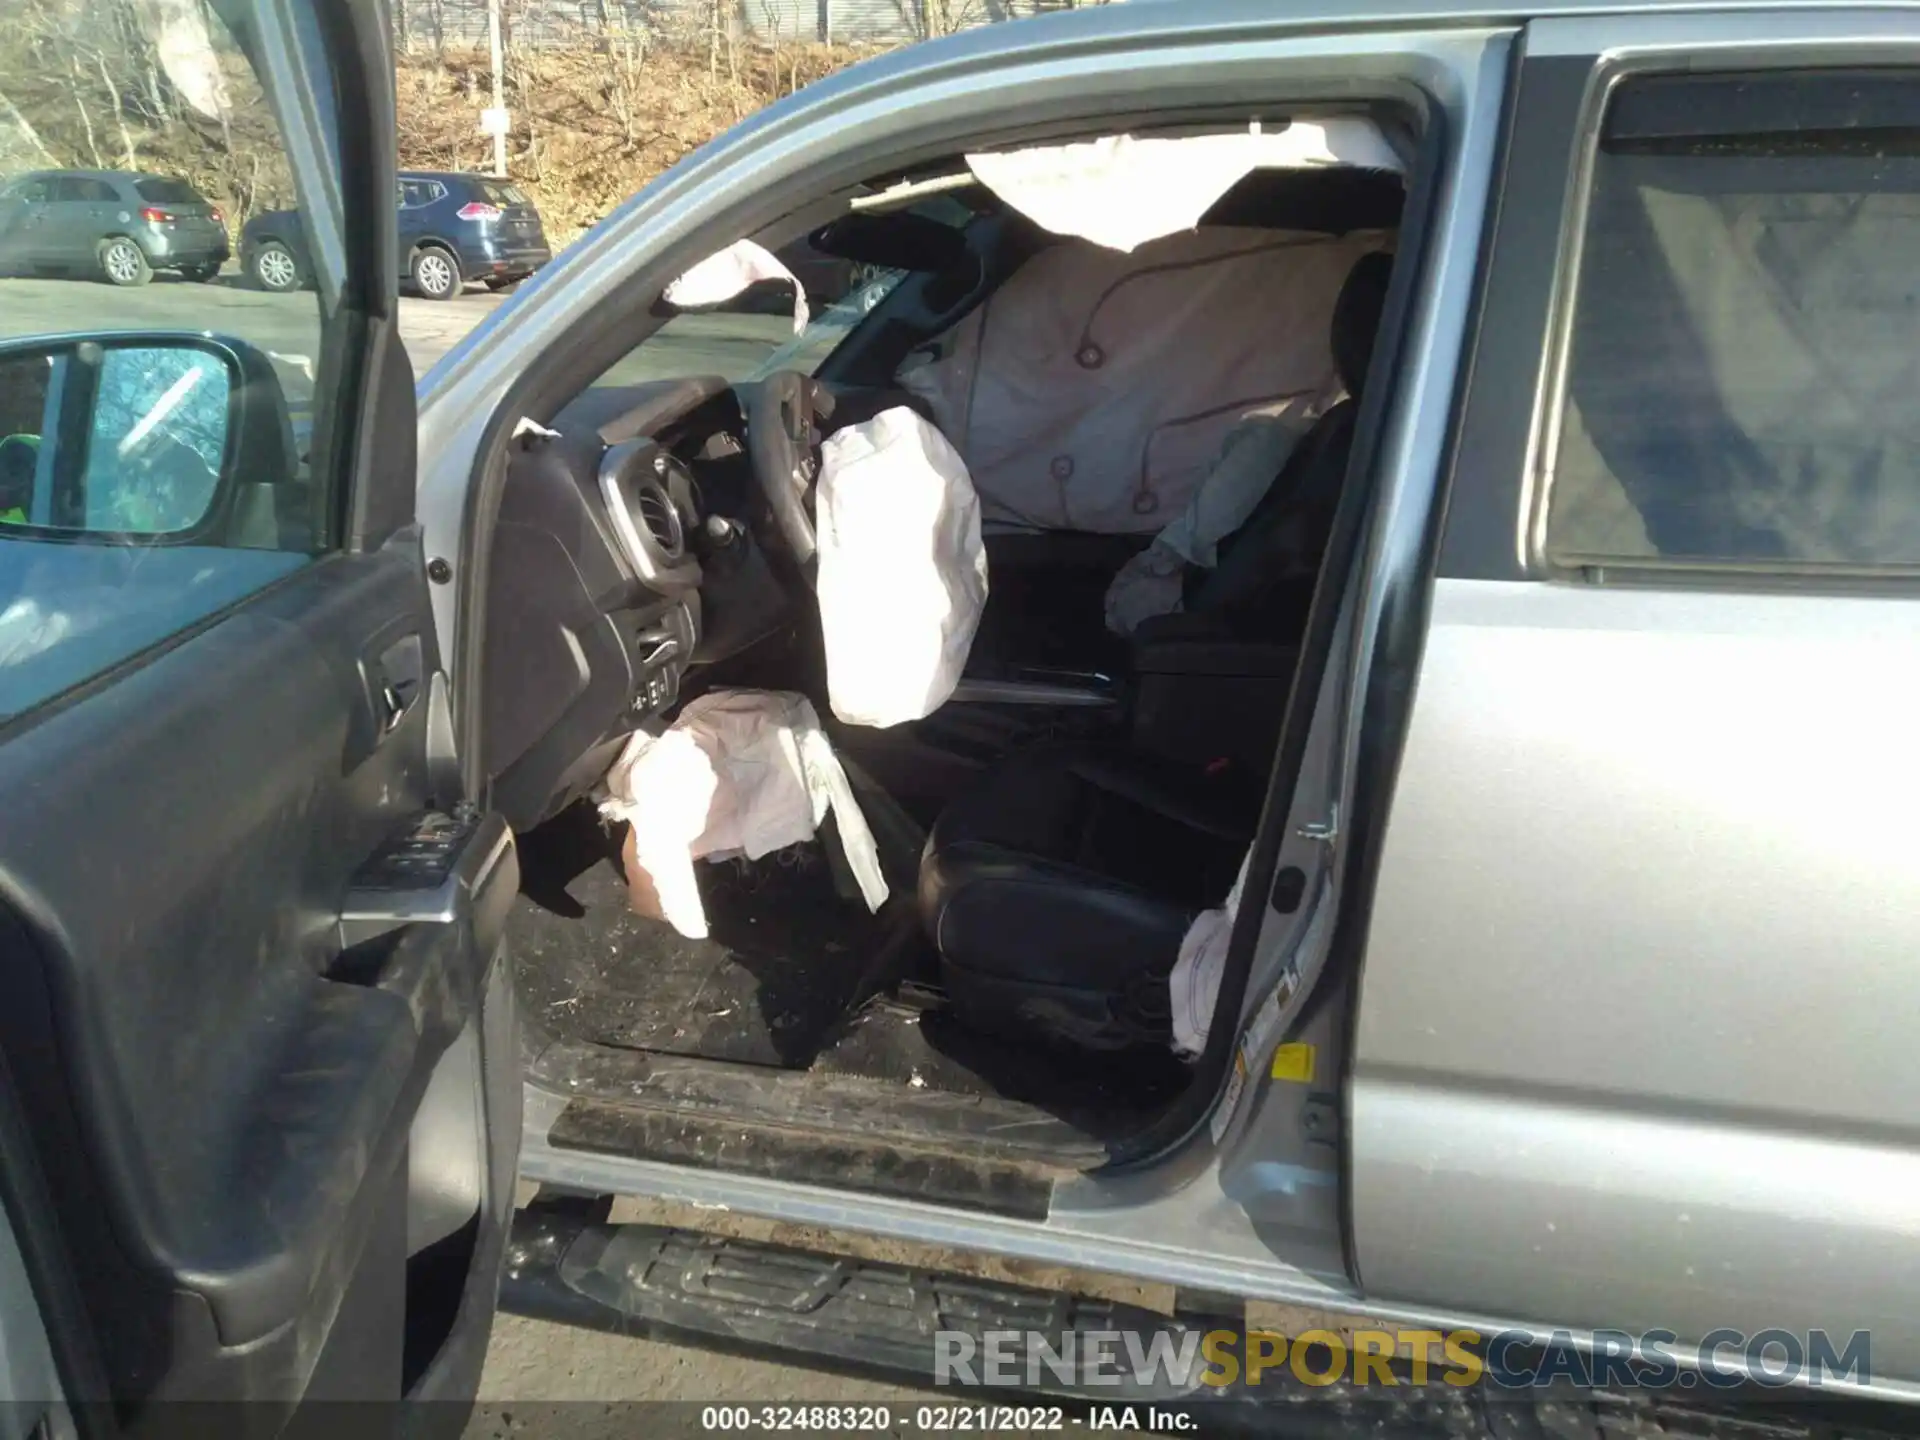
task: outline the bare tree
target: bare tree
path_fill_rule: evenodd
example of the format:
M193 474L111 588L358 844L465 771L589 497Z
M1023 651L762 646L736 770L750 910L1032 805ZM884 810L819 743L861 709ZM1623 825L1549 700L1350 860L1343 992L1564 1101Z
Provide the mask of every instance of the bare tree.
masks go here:
M894 0L897 13L916 39L930 39L952 34L993 18L980 0Z

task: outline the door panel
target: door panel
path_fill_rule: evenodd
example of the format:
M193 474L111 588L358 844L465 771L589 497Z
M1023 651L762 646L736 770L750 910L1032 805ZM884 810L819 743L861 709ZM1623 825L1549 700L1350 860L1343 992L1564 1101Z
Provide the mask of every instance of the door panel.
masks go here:
M134 309L101 286L0 285L0 315L16 333L95 323L104 355L165 349L166 332L215 324L233 333L224 418L247 443L219 443L217 488L212 528L113 530L16 524L0 531L0 669L17 682L36 660L45 683L0 690L0 874L0 1053L60 1230L20 1233L57 1355L98 1354L97 1377L62 1359L75 1400L112 1399L135 1431L169 1425L161 1401L251 1400L249 1433L275 1434L307 1400L471 1397L490 1329L519 1141L517 1053L499 932L518 872L505 825L462 804L421 544L412 524L415 413L412 373L396 331L391 66L381 7L217 2L211 9L260 82L232 88L254 111L246 134L273 136L315 243L320 291L243 299L202 287L157 287ZM155 401L138 417L116 398L113 425L65 404L35 415L35 446L85 483L144 494L141 444L173 412ZM179 60L232 68L233 47L209 41ZM207 311L190 328L163 318L175 306ZM425 1422L461 1423L452 1406Z
M1681 1356L1719 1330L1827 1330L1837 1349L1870 1328L1875 1383L1920 1381L1909 1251L1920 1216L1920 1126L1910 1108L1920 885L1908 836L1920 789L1910 736L1920 609L1909 577L1874 571L1876 537L1909 533L1911 487L1830 457L1900 438L1867 391L1843 424L1819 408L1750 407L1756 373L1770 384L1797 362L1794 346L1728 343L1777 304L1822 343L1897 302L1905 266L1843 286L1749 283L1739 247L1724 244L1691 269L1698 234L1733 226L1767 265L1806 264L1801 218L1864 211L1855 191L1906 202L1917 176L1879 161L1864 182L1841 141L1799 132L1877 126L1871 95L1845 67L1920 66L1920 23L1904 15L1610 18L1532 26L1506 149L1503 202L1487 267L1418 688L1394 797L1364 965L1352 1079L1352 1229L1359 1273L1371 1295L1550 1328L1674 1331ZM1596 201L1602 96L1624 106L1640 80L1689 73L1679 105L1638 115L1668 128L1650 151L1634 132L1612 153L1705 170L1649 175L1608 159L1610 184L1645 185L1662 223L1636 235L1660 265L1634 256ZM1550 558L1547 517L1580 501L1577 530L1627 536L1640 548L1567 563ZM1740 115L1696 119L1712 85L1740 97ZM1795 484L1767 494L1780 454L1784 412ZM1584 301L1589 276L1615 286L1613 304ZM1848 564L1808 557L1823 543L1848 553ZM1912 85L1885 85L1903 115Z
M396 543L377 555L324 560L153 662L0 744L0 788L10 818L0 839L0 884L7 900L0 964L0 1033L53 1171L113 1374L141 1389L244 1395L304 1382L319 1360L334 1312L364 1285L385 1297L368 1312L395 1334L405 1315L407 1133L437 1062L474 1018L492 959L468 923L412 925L343 953L337 918L355 870L396 826L427 805L424 702L388 730L362 677L365 658L389 648L394 633L426 634L424 583L413 545ZM394 1338L391 1373L358 1393L398 1393L400 1343Z

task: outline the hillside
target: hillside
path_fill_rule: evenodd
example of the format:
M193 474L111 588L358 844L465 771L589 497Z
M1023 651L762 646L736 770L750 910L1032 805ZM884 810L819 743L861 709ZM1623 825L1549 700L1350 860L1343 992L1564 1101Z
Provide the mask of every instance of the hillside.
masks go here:
M754 110L871 52L850 46L737 44L730 49L685 42L655 44L642 55L586 45L514 52L506 68L506 101L513 120L508 146L508 174L537 201L555 244L568 242L653 177ZM441 169L485 169L491 164L491 139L478 132L479 113L490 101L490 73L486 52L448 50L444 56L402 56L397 66L396 95L401 165Z
M284 149L255 77L241 56L216 38L212 50L196 0L27 0L0 18L0 175L30 168L138 169L180 175L222 207L235 233L251 214L293 203ZM535 197L555 244L565 244L663 169L752 111L870 52L853 46L772 44L715 31L636 30L583 36L577 43L509 47L504 96L514 124L508 140L509 176ZM481 111L492 102L487 51L450 44L439 50L404 52L397 59L398 158L402 167L482 170L492 163L492 142L478 130Z

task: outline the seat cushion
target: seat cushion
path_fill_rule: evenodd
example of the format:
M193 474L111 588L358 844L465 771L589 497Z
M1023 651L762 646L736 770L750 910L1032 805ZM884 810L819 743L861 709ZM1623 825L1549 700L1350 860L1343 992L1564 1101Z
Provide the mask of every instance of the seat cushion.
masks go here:
M934 828L923 857L919 891L924 923L940 954L943 979L960 1019L996 1033L1032 1035L1096 1050L1165 1041L1166 980L1193 914L1223 901L1257 820L1260 785L1237 771L1212 773L1142 757L1047 748L1014 757L946 810Z

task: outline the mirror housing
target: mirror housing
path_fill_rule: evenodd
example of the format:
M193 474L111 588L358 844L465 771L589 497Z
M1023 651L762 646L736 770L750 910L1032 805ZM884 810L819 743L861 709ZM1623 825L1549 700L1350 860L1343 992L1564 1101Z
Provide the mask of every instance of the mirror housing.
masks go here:
M812 232L807 243L827 255L883 268L913 272L939 272L958 266L968 255L966 240L960 231L924 216L906 210L885 212L854 212L841 216Z
M281 545L237 501L259 488L298 480L300 456L284 391L269 355L246 341L205 332L87 332L0 342L0 534L54 541L162 545Z

